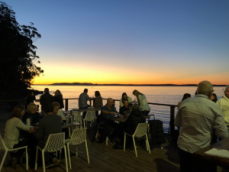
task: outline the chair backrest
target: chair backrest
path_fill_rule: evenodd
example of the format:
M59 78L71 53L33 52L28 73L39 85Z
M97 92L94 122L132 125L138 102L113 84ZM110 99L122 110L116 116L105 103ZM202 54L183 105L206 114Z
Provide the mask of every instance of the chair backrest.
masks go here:
M85 142L86 138L86 132L87 128L77 128L73 130L69 143L72 145L77 145L82 143Z
M45 152L55 152L60 150L64 147L65 143L65 133L57 133L55 134L50 134L47 140L46 144L44 148Z
M91 121L95 120L96 117L95 112L96 111L87 111L86 115L84 119L87 121Z
M81 112L76 111L72 111L73 121L71 122L80 122L81 124Z
M139 123L136 129L134 134L132 134L136 137L142 137L147 134L148 123Z
M0 151L3 150L3 151L7 150L7 147L5 146L4 139L3 141L1 134L0 136Z

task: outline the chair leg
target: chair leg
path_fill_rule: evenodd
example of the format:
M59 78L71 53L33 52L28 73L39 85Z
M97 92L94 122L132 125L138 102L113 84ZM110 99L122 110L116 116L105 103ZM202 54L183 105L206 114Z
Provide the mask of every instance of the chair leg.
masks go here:
M78 148L76 146L76 157L78 157Z
M107 136L106 139L106 145L108 145L109 138Z
M59 157L60 161L62 158L61 157L62 149L60 149L60 153Z
M148 149L150 155L151 153L150 147L149 143L147 133L146 136L146 141L148 145Z
M135 142L135 138L133 137L132 136L133 140L133 143L135 151L135 154L137 158L138 156L136 146Z
M45 160L44 151L42 149L42 158L43 168L43 172L46 172L45 164Z
M123 145L124 143L123 147L124 152L125 151L126 145L126 133L124 133L124 142Z
M26 170L28 170L29 169L28 164L29 159L28 158L28 147L26 147Z
M7 154L8 152L9 151L5 151L2 161L0 167L0 172L2 168Z
M69 167L71 170L71 161L70 150L69 143L67 143L67 147L68 155Z
M68 161L67 158L68 160L67 156L66 147L64 144L64 148L65 158L66 172L68 172Z
M85 144L87 156L88 164L90 164L89 152L88 151L87 140L85 138Z
M37 166L38 154L38 148L36 148L36 155L35 166L35 170L37 170Z

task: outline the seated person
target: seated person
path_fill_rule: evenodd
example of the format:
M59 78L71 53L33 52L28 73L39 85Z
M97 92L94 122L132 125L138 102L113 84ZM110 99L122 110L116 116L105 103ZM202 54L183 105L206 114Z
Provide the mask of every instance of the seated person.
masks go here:
M54 102L52 103L54 115L55 114L59 116L61 116L63 122L64 120L65 122L65 117L63 113L62 109L60 109L60 104L58 102ZM69 137L69 132L68 128L64 128L63 130L62 128L62 132L65 132L65 139L68 139Z
M124 102L124 105L120 108L119 113L120 114L125 117L127 115L130 113L129 107L129 103L126 99Z
M130 135L134 134L135 131L139 123L145 123L145 119L143 115L142 115L138 105L133 105L133 110L132 110L130 115L129 116L127 122L126 120L127 126L126 133L130 134ZM127 136L126 139L127 137L127 148L128 146L131 150L133 147L133 145L132 138Z
M100 126L106 129L104 131L101 135L100 142L104 142L105 141L107 136L113 131L112 135L115 137L116 135L118 138L120 143L123 139L123 132L122 125L119 124L114 122L113 120L114 116L118 114L116 110L113 105L113 100L112 98L108 98L107 103L106 105L102 107L101 111L102 115L102 123L100 123ZM118 144L116 141L116 146L117 148Z
M23 123L21 119L23 117L25 110L23 106L20 105L16 105L18 106L15 106L11 115L7 121L5 127L4 141L7 148L11 149L20 147L27 146L27 144L26 140L19 140L19 136L20 130L23 130L29 132L34 132L34 127L31 128ZM13 158L11 163L12 167L14 167L15 168L17 163L19 159L22 155L24 153L25 149L21 149L17 151L15 152L17 153L11 153L11 155Z
M26 123L27 118L30 118L30 123L33 124L39 123L40 118L40 114L37 112L35 111L37 111L37 107L36 104L32 103L30 103L29 105L28 103L27 110L24 115L22 119L23 123L27 124Z
M46 114L46 116L45 116L40 120L37 133L35 133L35 136L38 141L39 139L38 146L42 149L43 149L50 134L61 133L62 131L62 118L58 115L54 114L53 110L53 106L50 104L51 105L46 105L44 106L44 110ZM53 163L56 165L60 165L61 161L57 159L54 155L54 153L47 153L45 159L45 161L52 163Z
M120 107L123 107L125 99L126 100L128 101L128 104L132 105L132 100L130 96L129 98L125 92L122 94L122 97L120 101Z

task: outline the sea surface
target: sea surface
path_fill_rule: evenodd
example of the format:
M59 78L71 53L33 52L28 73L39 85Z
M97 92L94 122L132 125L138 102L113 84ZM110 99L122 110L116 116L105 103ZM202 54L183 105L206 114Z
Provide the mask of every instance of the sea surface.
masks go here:
M142 93L146 96L148 102L175 105L182 99L184 93L189 93L193 97L196 91L197 87L195 86L63 86L57 85L59 86L47 85L33 85L32 88L33 89L41 91L44 91L44 88L49 88L50 94L54 95L54 92L58 89L60 90L64 98L78 98L85 88L87 88L89 97L95 97L95 91L100 91L101 97L106 98L121 99L122 92L126 92L128 96L132 98L132 100L136 100L136 97L132 93L135 89ZM156 119L163 121L164 132L167 132L169 127L170 113L170 107L164 106L150 105L151 109L150 114L154 114ZM224 95L224 87L213 87L214 91L219 99ZM78 100L69 100L69 109L76 108L78 107ZM116 109L119 110L119 102L117 100L115 104ZM39 99L41 95L37 95L35 99ZM103 104L106 105L106 100L104 100ZM177 112L177 107L176 110Z

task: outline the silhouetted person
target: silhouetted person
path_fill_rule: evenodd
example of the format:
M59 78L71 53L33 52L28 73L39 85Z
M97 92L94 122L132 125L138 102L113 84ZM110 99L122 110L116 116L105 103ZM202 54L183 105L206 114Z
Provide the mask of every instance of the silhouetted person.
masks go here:
M186 92L183 96L182 100L178 103L178 109L179 107L185 99L192 97L191 96L191 94L187 93Z
M49 89L47 88L45 88L44 93L40 98L40 102L42 111L44 111L44 107L53 103L54 101L54 97L49 93Z
M90 99L87 93L88 93L88 89L84 89L84 92L80 94L78 102L79 109L86 109L86 108L90 106L87 104L88 99L89 101ZM86 112L83 112L83 118L85 118Z
M59 103L60 107L59 106L60 109L64 108L63 97L63 96L60 91L61 90L56 90L55 93L54 97L54 101Z

